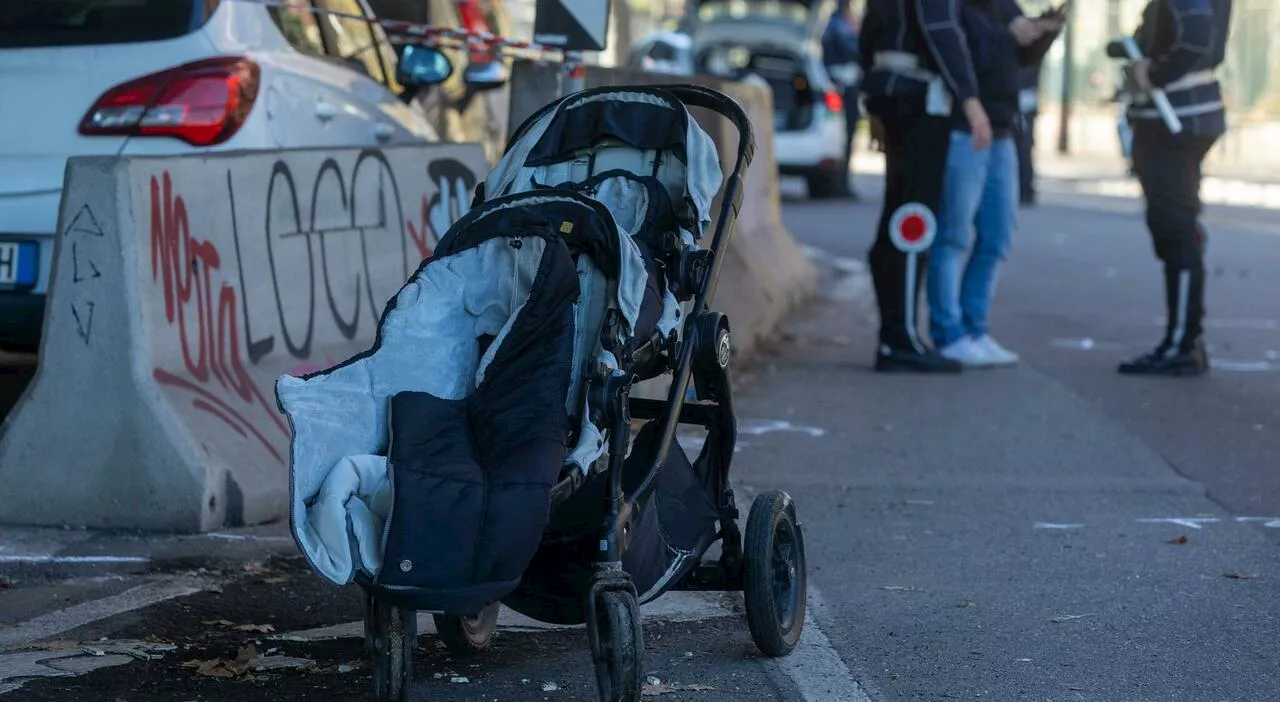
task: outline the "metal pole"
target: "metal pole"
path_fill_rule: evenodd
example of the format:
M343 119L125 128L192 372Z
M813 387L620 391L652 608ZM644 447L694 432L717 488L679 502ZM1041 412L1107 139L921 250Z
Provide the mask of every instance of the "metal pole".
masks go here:
M1068 14L1067 23L1064 29L1063 42L1063 57L1058 146L1058 153L1063 154L1069 153L1069 126L1071 115L1072 85L1073 77L1073 44L1075 20L1074 5L1074 0L1067 0L1066 7Z
M585 65L581 51L565 51L563 68L564 76L564 95L568 95L585 89Z

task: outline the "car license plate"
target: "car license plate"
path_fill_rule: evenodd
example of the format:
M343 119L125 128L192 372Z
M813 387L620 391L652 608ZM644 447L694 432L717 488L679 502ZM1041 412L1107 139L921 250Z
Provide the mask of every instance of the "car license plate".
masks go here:
M37 245L33 242L0 242L0 286L15 288L33 287L36 282L38 251Z

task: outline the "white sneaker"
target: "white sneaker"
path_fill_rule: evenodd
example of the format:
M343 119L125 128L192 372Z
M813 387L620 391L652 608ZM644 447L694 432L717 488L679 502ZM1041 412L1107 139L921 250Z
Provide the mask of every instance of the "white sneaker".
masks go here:
M947 358L959 362L962 366L977 367L992 365L992 360L984 349L975 343L972 338L966 336L939 349L939 354Z
M998 365L1002 366L1015 365L1020 361L1020 355L1005 348L989 335L984 335L973 340L974 345L980 349L990 361L992 365Z

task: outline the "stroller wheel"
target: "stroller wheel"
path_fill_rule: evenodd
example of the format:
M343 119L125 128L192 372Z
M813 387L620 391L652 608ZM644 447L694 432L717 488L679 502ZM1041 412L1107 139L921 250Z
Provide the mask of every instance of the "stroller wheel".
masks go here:
M460 656L472 655L483 651L488 648L495 629L501 606L497 601L488 606L476 617L440 614L433 615L435 625L438 635L452 654Z
M804 544L793 501L784 491L769 491L756 498L748 516L744 548L744 598L749 627L757 647L766 655L776 657L788 655L797 645L804 623L807 599Z
M373 616L373 654L372 663L376 702L408 702L412 668L412 654L417 639L416 612L395 607L374 598L372 602Z
M631 592L612 590L601 592L598 597L596 614L599 639L593 643L593 653L599 698L603 702L633 702L641 699L641 667L642 633L638 603Z

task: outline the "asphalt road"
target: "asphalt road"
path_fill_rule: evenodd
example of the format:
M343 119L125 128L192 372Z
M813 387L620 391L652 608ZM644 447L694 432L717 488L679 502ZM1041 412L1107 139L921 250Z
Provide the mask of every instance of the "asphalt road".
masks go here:
M1118 359L1154 344L1160 333L1160 275L1132 202L1061 193L1026 211L996 299L994 332L1025 359L1020 367L941 377L879 376L870 372L875 316L859 269L877 209L872 183L867 204L787 202L783 213L791 229L826 266L823 301L786 324L787 339L743 377L739 408L743 429L735 470L743 505L766 488L792 493L804 522L809 561L810 617L803 642L789 660L763 660L750 641L737 597L671 595L646 620L646 668L656 700L792 700L845 702L962 699L1137 702L1160 700L1274 701L1280 680L1276 635L1280 617L1280 359L1279 212L1233 209L1211 210L1211 338L1219 367L1206 379L1121 379L1113 370ZM127 660L85 674L20 677L11 672L68 649L0 652L0 692L0 701L357 699L370 685L355 629L308 631L358 620L356 593L323 586L294 559L277 559L193 571L189 563L150 573L47 582L27 573L0 593L0 650L37 641L147 640L177 647L155 660ZM415 700L592 700L590 665L581 630L545 630L509 617L492 650L474 659L453 659L423 635ZM235 656L251 640L259 650L310 662L234 678L202 676L183 663ZM81 672L113 654L45 661Z

